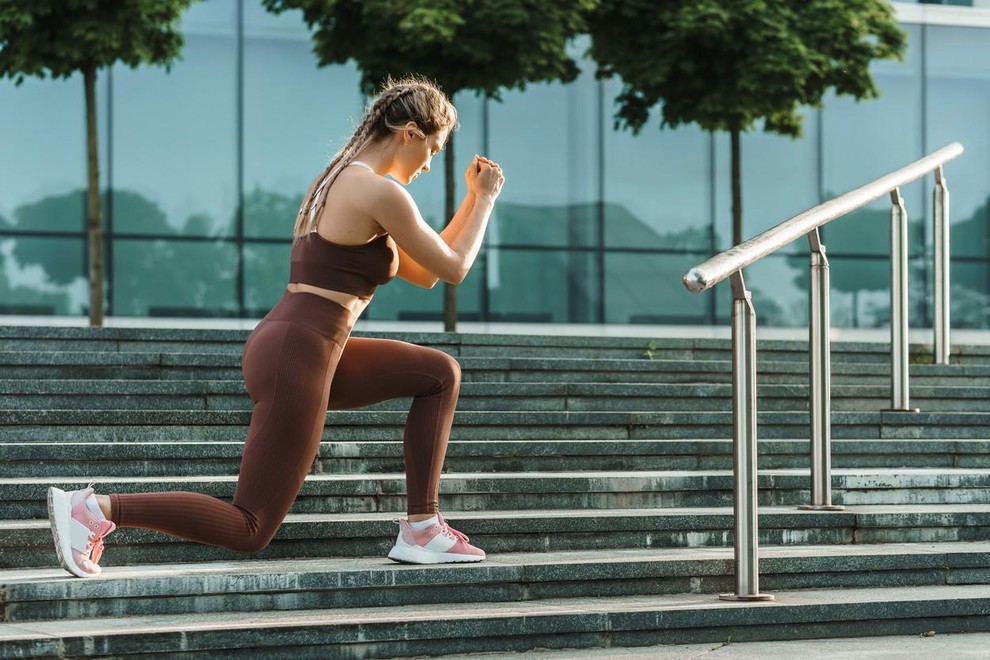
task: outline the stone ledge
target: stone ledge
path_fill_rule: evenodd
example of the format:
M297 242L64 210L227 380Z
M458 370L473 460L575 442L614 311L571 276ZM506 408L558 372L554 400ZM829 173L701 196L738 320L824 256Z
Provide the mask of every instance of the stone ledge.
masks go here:
M696 593L716 593L734 589L732 548L675 549L499 554L480 564L453 566L405 566L373 558L222 562L181 566L167 565L108 568L98 580L70 579L61 569L0 571L0 591L5 594L6 622L159 614L204 613L213 611L296 610L318 607L361 607L418 602L476 602L483 592L487 600L526 601L560 597L668 594L689 591ZM944 543L925 545L790 547L769 546L761 548L761 582L766 590L809 588L961 584L973 567L990 572L990 543Z
M215 653L227 650L294 647L292 652L355 653L374 657L553 647L639 645L706 641L780 639L784 629L786 638L890 634L936 629L945 632L989 629L990 619L985 615L990 585L782 592L770 603L736 603L716 600L709 595L636 596L612 598L571 598L526 602L409 606L292 612L266 612L175 615L14 624L0 626L0 652L16 656L118 654L139 651L154 653Z

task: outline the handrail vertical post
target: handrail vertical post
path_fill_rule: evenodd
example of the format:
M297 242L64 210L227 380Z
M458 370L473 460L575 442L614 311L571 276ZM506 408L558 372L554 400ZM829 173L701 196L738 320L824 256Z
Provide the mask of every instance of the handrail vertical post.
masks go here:
M811 452L811 503L797 508L811 510L844 510L843 505L832 505L831 476L830 419L831 413L830 382L830 277L825 245L821 242L818 228L808 233L810 256L809 315L809 345Z
M756 345L756 319L751 294L746 288L741 270L730 275L733 297L732 330L733 362L733 405L735 502L734 506L735 530L736 590L735 594L720 594L719 598L725 600L773 600L773 595L759 594L758 532L757 436Z
M946 365L950 364L950 249L949 208L949 194L942 166L935 168L935 186L933 192L934 244L934 363Z
M904 202L898 187L889 192L892 205L891 214L891 329L892 411L918 411L909 407L909 379L908 366L909 362L908 315L908 219Z

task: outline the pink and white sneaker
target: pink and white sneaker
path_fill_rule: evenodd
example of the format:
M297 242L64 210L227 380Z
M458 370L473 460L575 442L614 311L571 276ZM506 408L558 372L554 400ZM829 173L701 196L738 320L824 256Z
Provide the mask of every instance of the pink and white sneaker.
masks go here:
M388 558L400 563L427 564L477 562L484 560L486 556L484 551L470 544L468 536L450 527L441 515L438 523L425 530L414 530L405 519L396 520L400 529L395 545L389 553Z
M98 564L104 548L103 538L117 527L113 522L91 512L87 505L87 498L93 494L92 483L89 488L68 492L52 487L48 489L48 510L56 549L61 565L72 574L78 577L91 577L100 575L102 571Z

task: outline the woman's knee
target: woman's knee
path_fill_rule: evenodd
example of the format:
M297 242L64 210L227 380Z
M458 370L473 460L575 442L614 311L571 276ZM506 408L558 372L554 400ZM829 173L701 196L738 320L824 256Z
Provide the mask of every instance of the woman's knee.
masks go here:
M274 534L264 535L253 534L249 536L245 537L227 545L228 549L243 553L256 553L265 549L274 537Z
M459 388L461 377L461 369L460 365L456 359L445 352L431 348L429 364L432 375L437 378L446 385L455 388Z

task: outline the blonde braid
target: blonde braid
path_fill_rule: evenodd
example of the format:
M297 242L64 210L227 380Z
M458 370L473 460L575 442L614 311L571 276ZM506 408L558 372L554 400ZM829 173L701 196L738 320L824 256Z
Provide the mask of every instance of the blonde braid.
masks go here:
M350 164L358 153L375 140L387 136L390 132L401 130L406 122L397 124L390 121L386 113L398 102L402 101L402 115L415 122L419 130L425 135L434 132L430 127L421 125L422 121L404 99L418 91L428 88L440 93L436 88L417 78L408 78L398 81L388 80L382 92L370 104L362 121L346 145L335 155L322 173L316 177L308 189L298 212L293 234L296 240L317 228L320 215L325 206L326 198L330 187L342 170ZM452 122L456 123L456 111L446 102L454 116Z

